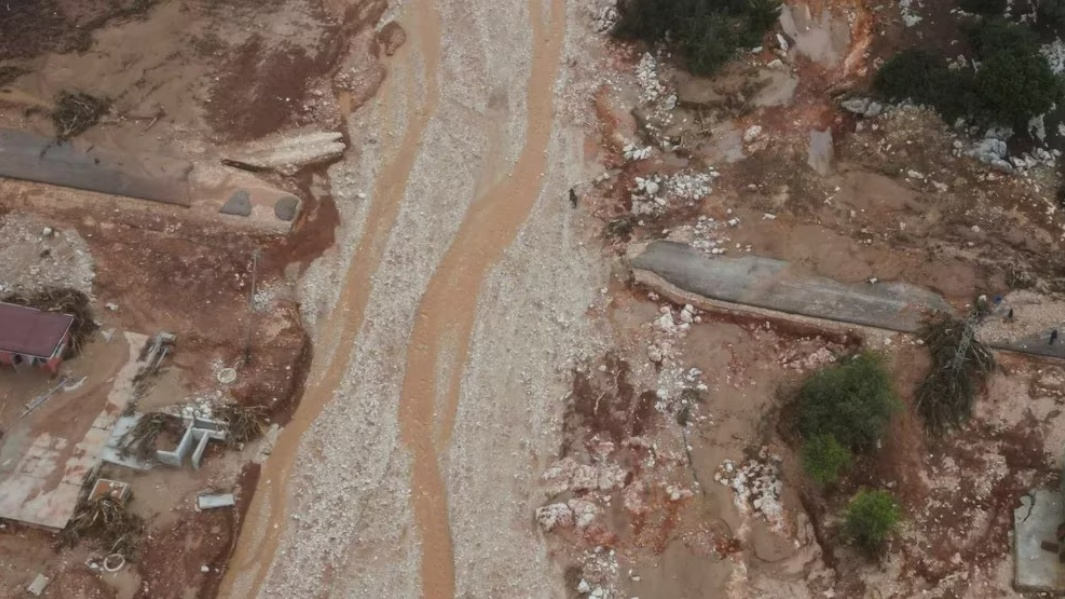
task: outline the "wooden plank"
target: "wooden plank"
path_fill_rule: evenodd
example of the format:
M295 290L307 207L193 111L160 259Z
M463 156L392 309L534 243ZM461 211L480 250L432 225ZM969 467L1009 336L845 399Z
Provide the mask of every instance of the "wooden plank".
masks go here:
M58 142L54 139L18 130L0 129L0 176L185 206L190 204L189 175L193 166L190 162L160 156L143 154L135 155L99 148L79 142Z

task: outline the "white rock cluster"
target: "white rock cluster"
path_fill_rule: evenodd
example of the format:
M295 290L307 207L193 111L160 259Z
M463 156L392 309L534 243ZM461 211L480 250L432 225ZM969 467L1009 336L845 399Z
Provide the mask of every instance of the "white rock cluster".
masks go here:
M843 109L854 114L867 118L873 118L883 113L885 109L884 105L870 98L862 97L853 97L843 101L840 105Z
M764 518L774 530L782 531L784 527L784 516L783 507L780 501L783 486L779 476L779 455L768 456L768 448L762 446L757 459L752 459L740 466L729 460L725 460L713 478L733 491L735 505L744 514L755 514Z
M658 194L662 190L661 179L657 174L647 178L635 177L636 187L631 190L631 213L638 216L656 214L662 211L667 204L667 200Z
M628 144L623 149L624 158L629 161L635 161L644 160L650 157L652 150L650 146L640 148L634 144Z
M659 78L657 61L651 53L644 53L636 68L636 76L637 82L641 90L640 101L644 103L652 104L663 98L667 93L667 89Z
M568 491L578 492L597 491L608 492L623 487L628 473L625 469L615 463L607 463L594 465L580 464L571 457L567 457L554 464L545 471L541 478L547 483L549 491L556 494Z
M665 185L668 193L689 202L701 200L710 195L714 179L721 175L711 167L706 172L684 173L679 173L666 178Z
M593 523L600 510L593 502L578 498L563 502L549 504L536 509L535 516L537 521L545 532L550 532L557 528L569 528L576 527L583 530Z
M1056 74L1060 74L1065 72L1065 43L1060 38L1056 38L1051 42L1040 47L1040 53L1044 56L1052 71Z

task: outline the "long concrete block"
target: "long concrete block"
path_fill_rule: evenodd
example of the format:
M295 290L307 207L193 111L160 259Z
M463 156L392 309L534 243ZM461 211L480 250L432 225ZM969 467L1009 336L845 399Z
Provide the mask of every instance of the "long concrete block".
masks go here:
M738 258L712 257L686 244L664 241L656 241L648 244L630 246L628 261L639 282L642 272L651 273L681 290L717 300L816 318L910 333L918 331L925 315L932 311L954 311L951 305L936 293L904 283L849 284L822 277L797 273L784 261L748 255Z
M194 165L186 161L144 154L128 154L96 147L79 142L58 142L54 139L18 130L0 129L0 176L186 206L190 204L189 175Z

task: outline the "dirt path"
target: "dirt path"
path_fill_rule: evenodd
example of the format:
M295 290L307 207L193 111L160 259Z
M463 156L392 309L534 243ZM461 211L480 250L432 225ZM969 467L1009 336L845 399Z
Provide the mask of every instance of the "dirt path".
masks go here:
M372 112L352 115L353 144L381 142L380 148L352 158L329 172L343 221L336 253L311 269L304 286L327 297L330 279L341 283L332 310L327 305L315 321L315 362L300 409L281 435L264 469L220 597L342 596L451 597L478 586L525 591L542 584L551 566L531 523L537 468L558 446L558 398L564 392L557 362L593 338L579 322L598 283L571 220L564 190L580 175L580 144L575 131L555 121L555 84L560 76L567 26L577 13L562 0L495 3L415 0L399 13L411 41L395 58ZM357 200L359 181L375 181L367 202ZM508 399L526 406L523 412L508 406ZM474 521L493 512L499 518Z

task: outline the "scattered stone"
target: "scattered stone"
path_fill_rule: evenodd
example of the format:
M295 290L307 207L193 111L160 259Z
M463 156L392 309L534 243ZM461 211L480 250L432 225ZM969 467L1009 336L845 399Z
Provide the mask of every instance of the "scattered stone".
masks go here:
M104 307L108 310L113 312L118 310L119 308L118 304L113 302L107 302Z
M880 103L870 98L862 97L852 97L841 102L841 107L851 113L856 114L865 118L873 118L880 115L884 110L884 106Z
M567 528L574 526L574 514L570 506L564 503L555 503L537 508L535 516L537 521L545 532L550 532L557 527Z
M754 141L761 135L763 128L759 125L751 125L744 133L743 138L745 143L750 143Z

